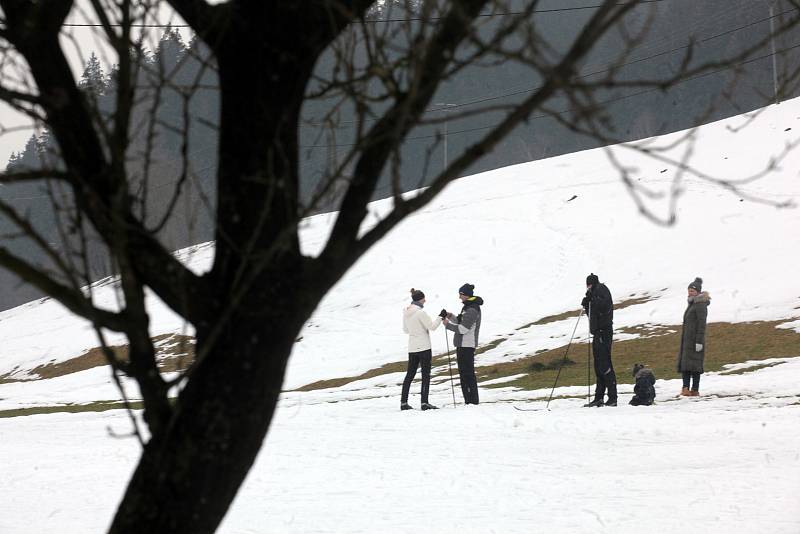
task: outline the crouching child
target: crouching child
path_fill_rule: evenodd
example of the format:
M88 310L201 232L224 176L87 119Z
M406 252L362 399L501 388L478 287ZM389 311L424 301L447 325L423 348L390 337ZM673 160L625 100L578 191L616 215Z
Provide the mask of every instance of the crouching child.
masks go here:
M632 373L635 379L634 396L628 404L636 406L643 405L648 406L653 404L656 395L654 386L655 382L655 377L651 369L647 368L642 364L638 363L634 365Z

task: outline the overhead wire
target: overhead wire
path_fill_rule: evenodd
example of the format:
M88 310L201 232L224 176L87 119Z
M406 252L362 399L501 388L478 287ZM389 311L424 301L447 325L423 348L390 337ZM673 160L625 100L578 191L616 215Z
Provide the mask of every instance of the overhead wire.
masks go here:
M376 19L366 19L365 22L370 23L383 23L429 21L435 21L440 20L444 17L433 16L435 17L418 17L398 18ZM604 6L600 3L599 5L577 6L562 8L534 9L530 12L537 13L551 13L577 11L582 10L597 9ZM150 24L134 23L128 25L129 27L158 28L191 28L192 26L188 24ZM526 13L525 12L515 12L483 13L476 15L480 18L508 16L514 16ZM670 0L633 0L629 2L616 2L613 6L623 6L633 4L645 4L665 2ZM65 23L61 27L76 27L80 28L89 27L105 27L105 25L98 23ZM113 23L108 26L115 27L122 27L124 24Z
M669 54L687 49L694 44L690 43L630 61L604 69L582 74L575 78L581 79L618 70L623 67L651 60ZM536 86L531 88L449 105L445 108L431 108L425 112L440 112L458 108L528 93L538 90L542 86ZM699 43L706 43L712 40L744 30L794 11L798 11L798 8L792 8L775 15L757 20L695 41ZM703 76L728 70L763 59L782 54L797 47L791 46L756 58L752 58L714 71L710 73L704 73ZM614 98L601 103L611 103L629 98L656 91L661 89L649 89ZM358 143L345 143L343 144L335 144L305 145L300 148L341 147L354 146ZM494 127L493 125L448 132L448 136L463 133L488 129ZM421 136L407 137L406 140L432 139L440 136L440 133ZM698 78L693 76L692 78L680 81L673 85L678 85ZM322 126L324 123L308 123L303 126ZM529 121L546 117L550 115L530 117ZM350 127L341 122L342 126L334 125L337 129ZM572 110L566 110L558 113L565 113Z

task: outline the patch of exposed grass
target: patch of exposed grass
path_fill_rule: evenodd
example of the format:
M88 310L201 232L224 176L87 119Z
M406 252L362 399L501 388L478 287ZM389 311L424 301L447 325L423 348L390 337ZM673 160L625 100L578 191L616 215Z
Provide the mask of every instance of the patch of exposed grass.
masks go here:
M178 334L163 334L152 338L156 349L156 358L159 369L163 372L170 372L184 370L190 365L194 357L194 339L189 336ZM83 371L108 364L107 358L100 347L95 347L81 355L65 361L48 363L33 368L30 373L41 379L49 379ZM128 360L128 350L127 345L109 347L117 359L124 362Z
M738 363L746 361L800 355L800 334L792 330L774 328L784 321L737 323L713 323L708 325L707 338L706 371L720 371L725 364ZM680 340L681 325L653 325L649 324L617 330L621 332L639 334L640 338L614 342L612 355L618 382L632 383L631 369L634 363L641 362L652 368L657 378L678 377L675 367ZM512 381L483 387L516 387L529 390L551 387L565 354L566 345L550 350L539 350L534 354L513 361L475 367L479 382L521 374L527 375ZM587 344L574 342L558 379L560 386L587 384L587 361L591 363ZM339 387L353 382L391 373L405 372L407 361L390 363L355 376L317 381L294 391L307 391ZM440 369L432 375L432 380L449 377L448 354L455 370L455 350L433 357L432 366ZM506 338L500 338L475 351L480 354L500 345ZM589 367L590 382L594 383L593 369Z
M553 370L558 370L559 368L568 367L576 364L576 362L568 358L555 358L546 363L538 361L532 362L528 367L528 372L532 373Z
M678 326L669 326L661 325L645 324L643 325L638 325L630 327L625 327L614 330L617 335L621 333L637 335L641 337L650 337L661 336L676 332L681 328Z
M486 344L479 347L474 351L476 356L493 349L500 345L503 342L508 338L499 338L494 340L493 340Z
M576 309L557 314L543 317L533 322L521 326L515 329L520 330L526 329L532 326L542 325L559 321L567 319L573 317L577 317L581 310L580 309Z
M637 305L645 303L654 300L659 297L655 295L645 294L641 296L635 296L635 294L631 294L627 299L614 304L614 311L624 309L628 307Z
M533 322L521 326L515 329L520 330L526 329L532 326L537 326L577 317L582 310L579 308L557 314L543 317ZM657 296L647 294L637 297L634 293L625 300L614 304L614 310L620 310L632 306L642 304L656 299Z
M725 375L741 375L746 373L779 365L785 362L770 362L766 363L756 364L748 367L722 371L718 374Z
M41 379L49 379L64 376L68 374L84 371L98 366L107 365L108 362L100 347L96 347L89 350L80 356L61 362L53 362L37 366L31 370L31 374L36 376ZM110 349L114 354L116 358L123 361L127 360L127 348L123 346L111 346Z
M705 368L707 372L719 371L727 364L778 357L800 356L800 334L792 330L775 328L785 321L734 323L712 323L707 326ZM614 341L612 351L612 358L619 383L632 383L631 368L635 362L645 363L652 368L657 378L677 378L676 361L680 343L681 326L669 326L661 330L664 334L622 341ZM566 347L561 347L510 362L476 367L480 381L521 374L527 375L513 381L488 387L516 387L528 390L551 387L558 369L530 372L533 362L548 362L563 357ZM585 385L587 381L588 344L574 342L568 356L579 364L564 367L559 378L559 386ZM593 369L589 368L590 380L594 384Z
M301 392L340 387L356 381L368 379L387 374L401 372L405 372L407 368L407 361L389 363L356 376L338 378L322 380L311 383L290 391L297 391Z
M407 360L392 362L371 370L365 372L360 375L322 380L307 384L291 391L309 391L341 387L350 383L392 373L405 372L407 368ZM445 370L432 374L432 379L447 374L449 377L448 358L450 355L450 362L455 368L455 350L453 349L448 353L440 354L432 358L432 368L442 367ZM495 348L501 344L507 338L499 338L479 347L476 351L476 355Z
M13 374L19 369L19 366L15 366L10 372L0 375L0 384L19 382L23 380L12 378Z
M0 410L0 418L6 418L45 414L56 413L102 412L103 411L125 408L125 403L121 401L97 401L85 404L72 404L56 406L41 406L22 408L7 410ZM130 402L131 409L142 409L144 404L140 401Z

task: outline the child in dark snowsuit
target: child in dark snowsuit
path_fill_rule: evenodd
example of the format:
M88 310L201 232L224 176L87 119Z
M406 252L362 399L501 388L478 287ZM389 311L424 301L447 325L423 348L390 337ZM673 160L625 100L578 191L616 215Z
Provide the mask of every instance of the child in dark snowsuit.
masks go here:
M642 405L647 406L652 405L656 396L654 387L655 379L653 372L642 364L638 363L633 366L633 375L635 379L634 396L628 404L636 406Z

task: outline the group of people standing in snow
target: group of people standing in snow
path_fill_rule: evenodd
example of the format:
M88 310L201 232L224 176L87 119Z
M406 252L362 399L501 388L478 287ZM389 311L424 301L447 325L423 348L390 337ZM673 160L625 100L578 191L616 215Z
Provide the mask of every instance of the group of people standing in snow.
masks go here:
M462 393L466 404L478 404L479 400L474 360L480 330L482 298L474 295L474 284L465 284L459 288L459 297L462 303L461 313L455 315L443 309L433 321L424 310L425 298L424 292L411 288L412 303L403 311L403 330L409 337L408 351L409 355L407 372L403 384L401 398L401 410L413 409L408 402L410 387L418 368L422 366L421 410L438 409L429 402L430 377L432 357L430 333L442 324L452 332ZM612 359L613 329L613 301L609 288L592 272L586 279L586 292L581 305L589 319L596 384L594 399L583 406L588 407L617 406L617 382ZM680 346L676 366L684 381L680 396L698 396L700 376L704 371L706 316L711 297L702 290L702 279L698 277L688 285L688 305L684 313ZM631 370L635 380L634 395L629 405L652 405L655 398L655 377L651 369L637 362Z
M403 383L401 398L401 410L413 409L408 402L409 390L417 369L422 366L421 410L438 409L428 401L432 353L429 332L437 329L443 323L446 329L454 332L453 339L461 388L465 404L480 404L474 365L475 349L477 349L481 322L483 299L474 294L475 285L466 283L459 288L458 295L463 307L457 316L443 308L433 321L424 310L425 298L424 292L411 288L412 303L403 311L403 330L409 337L408 351L409 355L407 373Z

